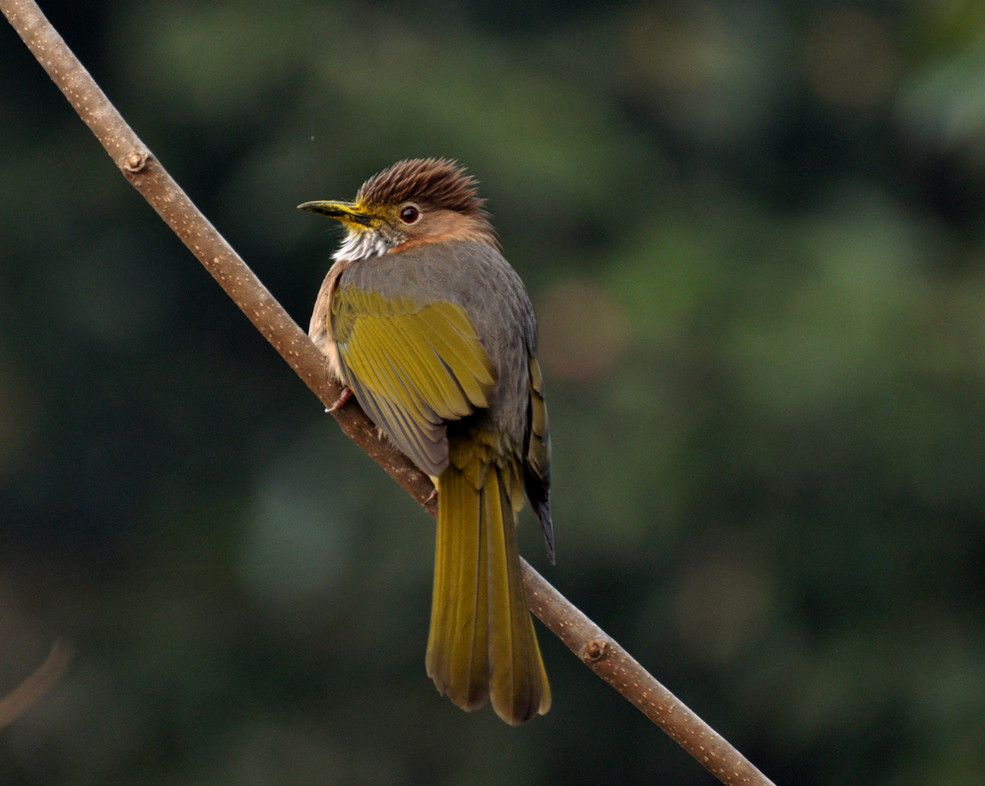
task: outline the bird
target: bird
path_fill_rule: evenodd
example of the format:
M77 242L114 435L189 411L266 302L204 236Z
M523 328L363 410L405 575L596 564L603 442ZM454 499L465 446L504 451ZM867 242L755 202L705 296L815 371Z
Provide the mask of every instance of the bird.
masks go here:
M329 372L344 388L333 409L353 396L371 420L433 482L437 496L436 547L426 670L440 692L469 712L490 702L499 718L516 726L550 710L551 691L525 595L516 535L517 516L526 496L539 519L549 559L556 561L550 498L551 445L541 369L536 358L537 328L532 302L518 274L504 258L476 180L455 160L431 157L402 160L364 181L353 201L309 201L298 206L342 223L346 233L317 295L308 336L324 354Z

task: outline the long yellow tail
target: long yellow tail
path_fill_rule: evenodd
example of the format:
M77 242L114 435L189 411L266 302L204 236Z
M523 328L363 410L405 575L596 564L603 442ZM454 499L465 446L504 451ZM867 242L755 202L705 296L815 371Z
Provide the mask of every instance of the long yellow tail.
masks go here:
M439 479L437 535L432 608L426 668L438 689L464 710L473 710L483 705L490 696L497 715L509 724L517 725L549 710L552 698L524 591L515 532L516 514L512 500L522 493L516 466L510 460L503 466L478 459L482 446L477 450L453 450L452 462Z

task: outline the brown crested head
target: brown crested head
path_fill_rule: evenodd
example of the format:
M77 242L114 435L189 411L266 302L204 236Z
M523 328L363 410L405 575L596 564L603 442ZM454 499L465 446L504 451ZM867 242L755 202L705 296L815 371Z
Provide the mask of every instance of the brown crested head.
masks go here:
M477 195L478 182L465 169L453 160L442 158L419 158L400 161L368 179L360 188L356 197L356 203L367 205L397 205L404 202L413 202L423 207L451 210L468 216L486 218L485 201Z

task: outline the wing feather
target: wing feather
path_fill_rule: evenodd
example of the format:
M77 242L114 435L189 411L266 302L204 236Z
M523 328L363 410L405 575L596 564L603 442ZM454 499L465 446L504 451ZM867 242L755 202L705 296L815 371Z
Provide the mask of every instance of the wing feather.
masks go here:
M346 381L368 416L389 435L396 445L426 473L438 476L448 464L448 449L445 434L445 421L459 419L490 404L497 373L463 307L446 301L422 304L410 299L386 299L379 293L350 286L337 288L332 301L332 329Z

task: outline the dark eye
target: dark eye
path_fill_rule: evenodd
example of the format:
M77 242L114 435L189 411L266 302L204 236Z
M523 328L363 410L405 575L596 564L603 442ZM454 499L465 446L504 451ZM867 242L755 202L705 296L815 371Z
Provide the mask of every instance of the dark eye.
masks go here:
M399 216L402 221L407 224L414 224L420 217L420 211L416 206L408 205L400 209Z

